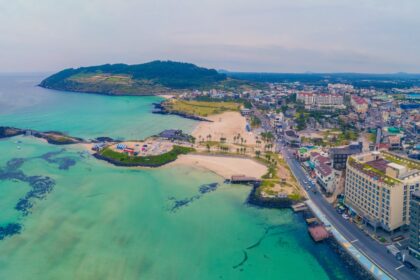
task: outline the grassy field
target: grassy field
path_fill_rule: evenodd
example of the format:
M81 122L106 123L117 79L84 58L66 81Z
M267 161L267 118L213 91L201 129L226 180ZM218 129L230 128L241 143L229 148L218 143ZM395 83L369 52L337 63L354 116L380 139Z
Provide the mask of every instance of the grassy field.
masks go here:
M228 111L239 111L241 107L241 104L232 102L218 102L196 101L191 101L181 100L175 99L177 100L171 100L167 101L164 105L167 110L172 111L178 112L190 115L205 117L212 115L217 114Z
M160 155L143 157L137 156L129 156L128 154L114 151L110 148L106 148L100 152L100 155L122 165L126 164L127 165L152 166L160 166L173 161L177 159L178 155L185 154L195 151L193 150L195 149L186 147L178 146L173 146L172 150L166 153Z

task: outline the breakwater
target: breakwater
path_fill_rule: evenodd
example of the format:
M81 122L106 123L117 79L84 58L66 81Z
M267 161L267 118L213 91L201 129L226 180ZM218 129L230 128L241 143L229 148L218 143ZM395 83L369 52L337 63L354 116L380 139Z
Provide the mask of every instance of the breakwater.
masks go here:
M32 136L38 138L46 140L49 143L55 145L65 145L81 143L85 142L85 140L81 138L76 137L72 137L60 132L56 131L52 131L42 132L34 130L28 129L24 129L9 127L2 126L0 129L0 138L7 138L22 135Z

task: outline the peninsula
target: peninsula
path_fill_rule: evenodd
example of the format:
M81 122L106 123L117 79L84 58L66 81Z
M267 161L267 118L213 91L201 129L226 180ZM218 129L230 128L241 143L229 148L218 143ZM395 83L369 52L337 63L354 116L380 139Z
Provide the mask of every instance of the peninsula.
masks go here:
M214 70L196 66L195 64L169 61L154 61L146 63L134 65L118 64L108 64L97 66L83 67L75 69L71 68L63 70L48 77L38 85L45 88L51 89L75 92L92 93L110 95L131 95L133 96L167 94L165 93L180 93L185 91L198 90L221 89L225 90L254 88L257 83L252 83L242 80L230 78Z

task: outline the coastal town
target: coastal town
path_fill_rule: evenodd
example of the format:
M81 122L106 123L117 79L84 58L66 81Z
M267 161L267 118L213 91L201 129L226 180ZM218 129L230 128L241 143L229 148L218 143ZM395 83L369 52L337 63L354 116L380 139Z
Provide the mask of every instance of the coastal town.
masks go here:
M0 84L0 280L90 279L145 280L420 280L420 1L249 0L245 1L186 0L122 1L41 0L37 1L1 1Z
M54 145L81 145L96 158L118 166L133 168L184 166L209 170L223 177L226 183L252 186L247 202L252 205L271 208L291 208L298 215L302 215L308 226L308 232L316 243L327 239L336 243L361 267L372 277L380 279L414 279L418 274L420 266L419 230L420 170L420 102L420 88L415 87L404 90L361 88L348 84L328 84L322 87L295 82L290 83L268 83L265 88L233 92L218 90L200 91L196 90L164 95L161 103L155 103L153 113L175 115L197 121L197 126L190 134L176 128L166 130L142 140L117 140L107 137L101 137L89 140L74 137L58 132L44 132L6 127L0 129L0 138L22 135L40 138Z
M199 140L195 146L204 153L226 155L239 154L255 160L259 158L276 162L270 168L276 168L275 177L269 174L257 181L259 200L265 201L267 205L292 205L296 212L304 211L311 235L317 241L329 238L337 239L367 271L371 271L374 278L383 279L415 279L420 265L419 231L420 157L420 88L396 89L357 88L349 84L329 84L325 86L310 86L298 83L268 84L268 89L237 92L211 91L191 91L172 98L171 102L195 102L195 106L202 102L215 102L222 112L234 102L241 104L240 113L245 121L242 133L252 135L253 139L240 137L230 139L223 130L215 129L209 135L194 134ZM182 110L167 113L180 113L185 117L196 115L194 111ZM289 204L278 203L285 200L293 202ZM218 114L211 120L217 122ZM162 102L164 108L167 101Z

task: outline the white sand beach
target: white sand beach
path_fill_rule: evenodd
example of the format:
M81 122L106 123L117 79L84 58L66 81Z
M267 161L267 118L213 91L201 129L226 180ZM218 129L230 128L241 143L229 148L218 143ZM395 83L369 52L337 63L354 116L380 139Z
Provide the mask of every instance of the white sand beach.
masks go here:
M234 175L245 175L260 178L268 171L266 166L251 159L244 158L228 157L222 156L200 155L196 155L190 154L188 155L183 155L179 156L175 162L169 164L169 166L182 165L193 166L197 168L205 169L213 172L227 179Z
M192 133L192 134L196 139L200 139L200 135L203 140L208 140L206 137L210 134L213 141L219 141L220 138L223 137L227 139L227 143L233 143L233 138L239 134L241 138L245 140L244 144L249 145L255 145L255 141L256 142L254 133L246 131L246 119L238 112L227 112L223 113L208 117L208 119L214 122L200 122Z

